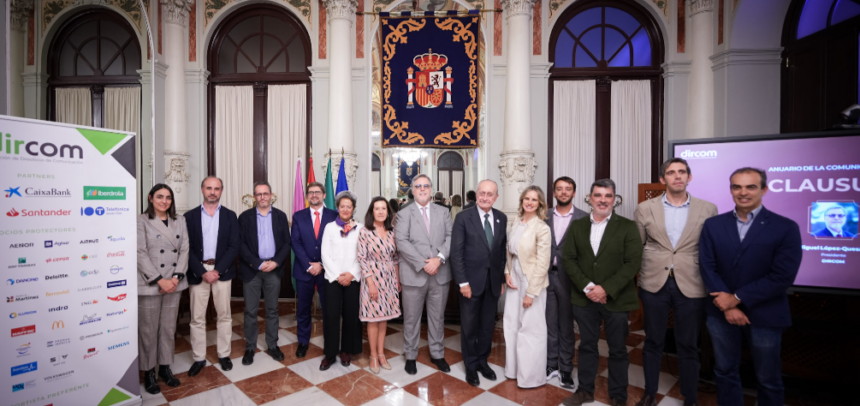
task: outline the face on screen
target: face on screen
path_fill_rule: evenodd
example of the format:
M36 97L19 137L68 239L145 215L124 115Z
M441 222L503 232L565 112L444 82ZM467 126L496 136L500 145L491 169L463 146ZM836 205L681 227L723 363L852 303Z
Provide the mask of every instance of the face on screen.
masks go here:
M735 205L738 209L751 211L761 205L762 199L767 192L767 188L761 188L761 176L755 172L743 172L734 175L731 179L731 191Z
M669 165L663 175L660 179L661 183L665 184L670 192L675 193L680 193L685 192L688 184L692 180L692 176L688 173L686 164L676 162Z
M847 218L845 209L840 206L836 206L831 208L826 211L825 215L825 220L828 228L836 232L841 232L844 225L845 225Z

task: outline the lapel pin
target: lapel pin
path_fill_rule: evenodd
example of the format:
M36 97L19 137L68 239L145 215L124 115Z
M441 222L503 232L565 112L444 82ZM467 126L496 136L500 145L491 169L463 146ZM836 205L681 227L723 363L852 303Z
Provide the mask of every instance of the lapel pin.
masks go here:
M501 221L497 219L496 218L496 222L498 223Z

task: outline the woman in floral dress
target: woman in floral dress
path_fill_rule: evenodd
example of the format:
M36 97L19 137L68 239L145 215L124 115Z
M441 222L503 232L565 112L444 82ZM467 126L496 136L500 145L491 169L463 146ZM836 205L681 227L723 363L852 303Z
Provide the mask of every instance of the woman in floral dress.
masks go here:
M358 260L362 275L360 298L360 321L367 322L368 338L370 350L370 370L377 374L381 368L392 369L384 356L384 343L388 320L399 317L401 313L399 293L400 291L398 258L393 231L393 211L384 197L377 197L372 200L365 218L365 228L359 229L358 252Z

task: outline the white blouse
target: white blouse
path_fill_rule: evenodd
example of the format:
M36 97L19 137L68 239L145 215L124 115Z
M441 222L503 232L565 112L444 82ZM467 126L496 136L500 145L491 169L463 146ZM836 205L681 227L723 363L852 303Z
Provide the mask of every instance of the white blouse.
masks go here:
M338 276L344 272L349 272L353 276L352 280L358 282L361 278L361 272L357 257L357 253L359 232L363 225L356 222L356 228L345 237L340 236L342 228L334 221L327 224L324 231L321 252L322 264L325 272L324 276L327 281L332 282L337 281Z

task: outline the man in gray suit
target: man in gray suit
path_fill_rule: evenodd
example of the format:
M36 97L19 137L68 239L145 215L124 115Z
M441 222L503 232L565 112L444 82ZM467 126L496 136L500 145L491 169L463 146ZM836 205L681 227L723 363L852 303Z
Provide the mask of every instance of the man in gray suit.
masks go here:
M442 372L449 372L450 368L444 357L444 347L442 343L444 336L444 310L447 300L451 275L450 268L446 261L450 251L452 227L452 222L448 209L431 203L431 194L432 182L426 174L419 174L412 179L412 190L415 202L398 211L394 232L400 260L400 282L402 286L402 299L404 314L404 354L406 358L405 372L413 375L417 373L416 360L420 337L421 317L426 302L428 325L428 337L431 360Z
M561 248L565 241L566 232L571 221L586 217L588 213L573 206L572 201L576 194L576 182L568 176L561 176L553 182L553 192L556 202L553 212L546 221L550 228L552 236L550 267L548 278L546 317L548 338L547 345L547 381L559 376L562 387L573 388L572 372L573 368L572 360L574 355L575 341L573 326L573 311L570 295L572 283L560 260Z

